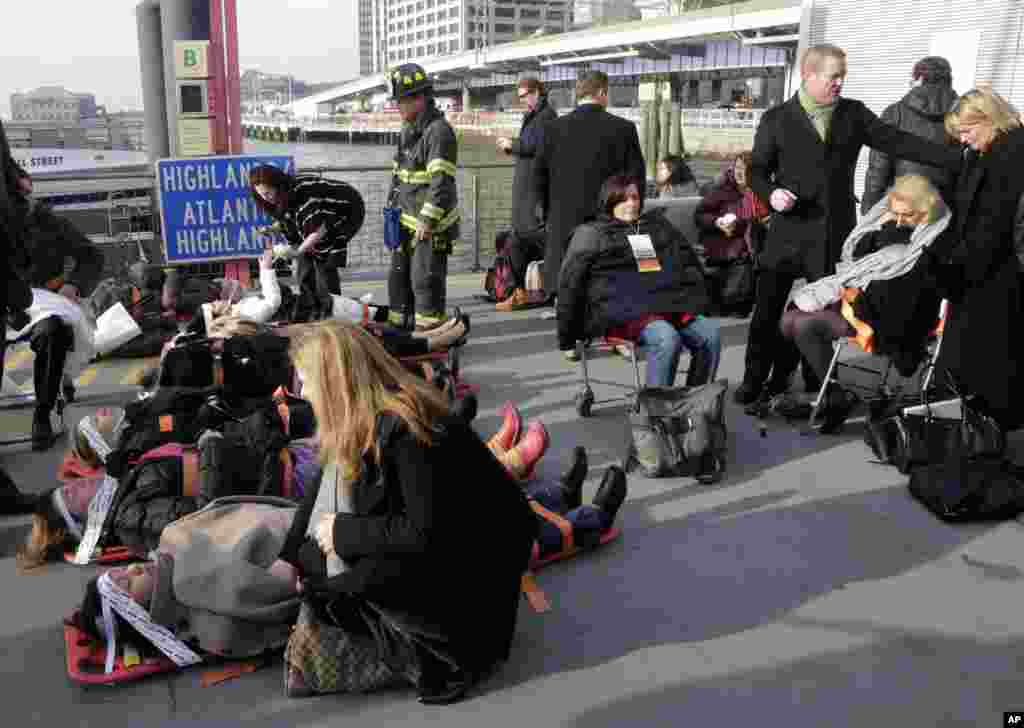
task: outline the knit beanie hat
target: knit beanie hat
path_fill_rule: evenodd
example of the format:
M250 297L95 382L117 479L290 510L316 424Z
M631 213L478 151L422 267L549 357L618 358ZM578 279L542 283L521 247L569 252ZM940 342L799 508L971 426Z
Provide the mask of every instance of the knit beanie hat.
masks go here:
M921 79L925 83L930 83L939 84L943 83L952 84L952 69L950 64L947 59L937 56L929 56L921 59L913 66L912 77L915 81Z

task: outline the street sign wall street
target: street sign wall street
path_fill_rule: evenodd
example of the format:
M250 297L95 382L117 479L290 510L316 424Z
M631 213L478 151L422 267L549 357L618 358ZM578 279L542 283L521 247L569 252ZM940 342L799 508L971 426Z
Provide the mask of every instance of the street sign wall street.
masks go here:
M177 264L256 257L263 251L265 242L256 230L274 221L256 206L249 189L249 171L259 164L272 164L290 174L294 174L294 159L289 156L243 155L159 160L156 164L156 171L165 258L167 264Z

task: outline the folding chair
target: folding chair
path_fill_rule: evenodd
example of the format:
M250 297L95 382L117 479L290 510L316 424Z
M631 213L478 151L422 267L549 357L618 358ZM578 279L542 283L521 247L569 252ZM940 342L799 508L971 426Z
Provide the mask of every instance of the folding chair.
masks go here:
M843 367L874 375L880 378L877 386L872 387L853 382L844 383L846 387L866 392L871 399L892 398L895 394L888 384L888 379L892 369L892 361L886 356L884 370L840 361L840 355L849 346L855 347L864 353L874 354L873 332L861 329L854 337L842 338L834 342L834 352L821 387L815 399L807 427L808 433L820 426L817 420L825 404L828 388L831 383L839 384L838 369ZM938 320L928 339L931 344L931 348L920 370L922 379L921 390L925 391L931 382L935 363L941 350L941 344L949 308L948 301L943 300L940 305ZM844 309L850 304L844 300Z
M595 404L604 404L613 402L626 401L634 402L643 385L640 376L640 354L642 347L635 341L613 337L605 337L602 344L597 348L607 350L622 347L628 350L633 367L634 381L632 392L625 397L617 397L597 401L591 385L587 357L587 352L590 347L589 342L578 341L576 350L582 369L583 380L581 390L574 396L574 403L577 414L585 419L592 415L592 409Z

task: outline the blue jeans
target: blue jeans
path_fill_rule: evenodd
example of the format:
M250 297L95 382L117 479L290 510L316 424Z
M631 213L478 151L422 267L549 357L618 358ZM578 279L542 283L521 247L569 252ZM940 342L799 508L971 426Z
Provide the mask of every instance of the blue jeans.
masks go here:
M652 321L642 331L637 341L646 351L646 386L673 386L681 354L684 347L691 352L691 362L685 386L697 386L713 381L717 373L721 355L720 327L718 322L702 317L698 317L685 326L678 329L672 324L663 320Z

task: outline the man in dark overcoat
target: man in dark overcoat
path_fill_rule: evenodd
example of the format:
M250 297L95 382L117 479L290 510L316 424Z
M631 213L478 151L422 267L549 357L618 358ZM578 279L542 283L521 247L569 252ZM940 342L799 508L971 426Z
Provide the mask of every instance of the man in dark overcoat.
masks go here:
M607 178L615 174L626 174L645 181L646 172L637 129L634 123L605 111L608 101L608 76L600 71L587 71L580 76L576 84L577 107L571 112L546 124L537 149L534 167L536 193L547 222L547 238L544 265L544 288L549 298L556 294L562 260L576 226L596 217L599 191Z
M744 379L734 395L737 402L748 405L760 397L784 392L800 358L795 345L781 336L779 322L794 282L801 278L813 281L833 273L844 242L856 222L854 171L863 145L896 157L957 171L962 163L959 148L925 140L884 123L860 101L840 97L847 70L845 51L831 44L808 47L801 60L802 86L791 99L765 112L755 135L751 188L771 206L773 213L763 252L760 256L755 311L749 328ZM808 391L820 387L809 366L803 369Z

